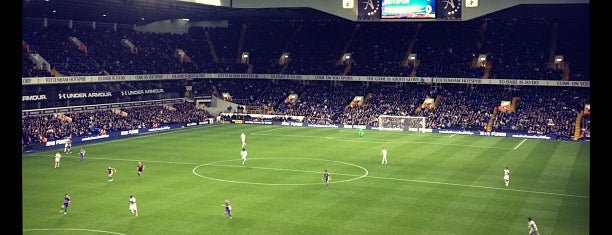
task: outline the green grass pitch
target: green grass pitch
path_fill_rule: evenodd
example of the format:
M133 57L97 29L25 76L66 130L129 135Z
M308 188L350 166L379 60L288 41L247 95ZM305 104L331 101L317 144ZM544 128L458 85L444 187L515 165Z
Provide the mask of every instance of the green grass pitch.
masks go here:
M543 235L589 235L590 213L590 143L512 138L366 130L362 139L354 129L312 128L230 124L192 128L84 145L86 156L82 164L78 157L79 146L73 146L73 154L64 154L60 168L54 169L53 157L56 150L22 155L22 212L23 234L164 234L433 234L504 235L527 234L527 217L533 217ZM242 166L240 133L244 130L247 135L248 162ZM138 199L139 216L135 217L128 210L128 197L132 194ZM59 213L64 193L70 193L72 202L67 214ZM230 198L234 216L231 220L224 215L222 203ZM117 169L113 182L108 182L105 170L110 164ZM504 187L503 170L506 165L511 170L510 187ZM327 168L332 178L329 189L325 189L322 174ZM387 165L380 165L382 146L389 150ZM139 160L145 164L143 176L137 176L136 165Z

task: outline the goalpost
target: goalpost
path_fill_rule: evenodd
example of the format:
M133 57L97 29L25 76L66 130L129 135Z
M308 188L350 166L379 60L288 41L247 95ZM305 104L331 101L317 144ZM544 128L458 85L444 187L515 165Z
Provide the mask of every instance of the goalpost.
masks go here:
M426 117L405 116L380 115L378 118L379 130L402 131L408 131L425 132L426 122Z

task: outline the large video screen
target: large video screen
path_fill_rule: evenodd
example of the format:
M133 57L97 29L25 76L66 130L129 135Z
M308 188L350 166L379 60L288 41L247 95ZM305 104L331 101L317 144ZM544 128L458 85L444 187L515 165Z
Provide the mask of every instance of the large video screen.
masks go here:
M384 19L436 19L436 0L381 0L381 18Z

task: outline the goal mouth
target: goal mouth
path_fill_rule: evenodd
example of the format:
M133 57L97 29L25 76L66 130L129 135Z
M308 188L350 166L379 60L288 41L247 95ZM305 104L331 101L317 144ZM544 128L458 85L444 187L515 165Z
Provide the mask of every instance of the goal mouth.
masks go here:
M418 116L403 116L383 115L378 116L378 129L384 131L406 131L425 132L426 124L426 118Z

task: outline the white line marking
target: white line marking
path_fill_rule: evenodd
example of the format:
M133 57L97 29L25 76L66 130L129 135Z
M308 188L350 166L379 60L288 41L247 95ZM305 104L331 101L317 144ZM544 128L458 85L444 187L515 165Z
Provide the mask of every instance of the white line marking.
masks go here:
M451 138L449 137L453 137L457 134L453 134L447 137Z
M579 195L565 194L524 190L507 188L486 186L470 185L432 181L416 180L395 178L374 176L370 175L366 171L366 174L358 178L366 177L378 179L412 182L434 184L447 185L456 186L487 189L502 190L540 194L560 196L574 197L581 198L590 198L589 196ZM316 171L309 171L289 169L276 168L256 167L250 167L257 169L275 170L284 171L291 171L311 173L321 173ZM206 165L225 167L243 167L245 166L228 165L209 163L211 164L203 164ZM361 175L355 175L338 173L334 173L335 175L352 176L357 177ZM304 185L302 184L282 184L285 185ZM263 159L273 159L271 158L260 158ZM234 181L226 181L229 182L236 182ZM256 184L262 184L260 183L253 183ZM195 169L194 167L194 175L195 173ZM225 181L224 179L219 181ZM244 183L243 181L238 183ZM262 185L268 185L267 183ZM322 159L316 159L319 160L324 160ZM229 160L223 160L226 161L231 161ZM272 184L275 185L280 185L278 184Z
M400 181L413 182L435 184L458 186L476 188L503 190L540 194L562 196L582 198L590 198L590 196L580 195L566 194L545 192L526 190L493 187L487 186L470 185L450 183L442 182L430 181L407 179L394 178L374 176L370 175L366 168L353 164L342 162L339 163L354 165L364 169L367 173L366 172L367 177L371 178L391 180ZM226 167L230 166L218 164L218 165L213 162L204 164L200 163L176 162L166 161L144 160L125 159L111 158L97 158L93 157L86 159L106 160L125 161L136 162L141 161L163 163L173 164L192 165L200 165L195 168L201 166L206 165ZM296 171L300 171L310 173L310 171L296 170L276 168L267 168L261 167L261 169L276 170ZM357 177L361 175L356 175L337 173L333 174L348 176L353 176ZM277 159L275 158L252 158L248 160L255 159ZM336 161L321 159L315 159L318 160L336 162ZM236 160L234 159L230 160L226 160L218 161L217 162L229 161ZM286 185L304 185L302 184L283 184ZM311 159L309 158L295 158L298 159ZM35 156L47 156L45 155L32 155ZM73 156L72 158L78 158L78 156ZM236 183L242 183L244 182L234 182ZM233 182L235 181L226 181L229 182ZM243 167L241 164L239 167ZM250 168L256 168L255 166ZM268 185L267 183L262 185Z
M83 229L63 228L41 228L39 229L23 229L23 232L36 231L85 231L90 232L103 233L121 235L126 235L128 234L113 232L101 230Z
M276 131L274 130L285 128L283 127L277 127L275 128L270 128L266 130L259 131L251 133L252 134L257 135L261 135L261 133L263 133L271 131Z
M312 185L318 185L323 183L261 183L255 182L237 181L214 178L198 174L196 171L199 167L206 166L236 167L246 168L242 165L232 165L214 164L216 163L232 161L239 161L237 160L222 160L209 163L203 164L197 166L192 169L192 173L200 177L218 181L236 183L259 185L280 186L289 186ZM354 166L362 169L365 173L362 175L358 175L335 173L329 173L335 175L353 176L356 178L352 178L345 180L329 182L332 183L338 183L347 182L359 179L367 176L369 172L366 168L355 164L344 162L324 159L306 158L252 158L258 160L313 160L333 162L348 165ZM245 167L256 169L261 169L283 171L305 172L308 173L323 173L320 171L310 171L290 169L275 168L259 167L253 167L247 166Z
M513 148L515 150L523 144L527 139L523 139L522 141Z

